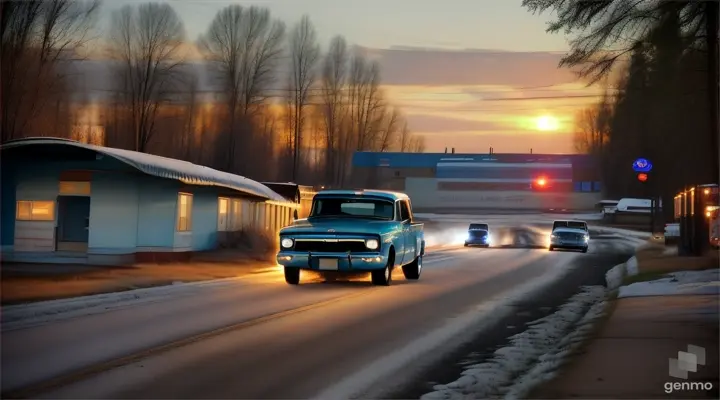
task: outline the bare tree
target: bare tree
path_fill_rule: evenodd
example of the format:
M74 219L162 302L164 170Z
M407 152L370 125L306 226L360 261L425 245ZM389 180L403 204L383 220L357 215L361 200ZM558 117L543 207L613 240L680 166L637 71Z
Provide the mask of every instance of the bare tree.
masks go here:
M412 152L416 153L420 153L424 152L426 147L425 142L425 137L417 135L413 135L411 142L409 151Z
M400 131L399 138L399 150L402 152L409 152L411 147L412 143L413 136L409 129L407 121L406 121Z
M184 26L171 5L164 3L148 3L146 4L125 6L113 14L110 36L110 48L114 56L118 58L122 65L121 69L122 89L128 100L132 122L132 128L135 140L135 150L145 152L154 132L158 109L174 82L176 69L180 62L178 52L184 38Z
M389 151L392 147L397 138L399 125L401 122L401 117L398 110L393 107L386 112L382 121L382 127L379 134L378 143L378 151L383 152Z
M198 72L189 65L187 70L183 71L182 78L183 90L186 94L184 97L185 102L183 111L184 117L184 121L181 142L181 150L182 158L188 161L192 161L198 157L199 153L194 151L197 141L195 136L198 110L200 105L199 92L199 79Z
M300 158L300 153L303 142L303 130L305 111L309 98L311 86L315 83L315 69L320 50L315 29L308 16L304 15L293 29L290 38L290 50L291 66L290 89L292 98L291 105L293 113L293 159L292 180L296 181Z
M337 183L337 156L341 131L346 114L346 108L344 102L346 97L344 90L347 77L348 56L347 44L343 36L336 36L331 40L328 52L325 57L323 64L321 85L323 116L325 127L325 165L328 182L332 184Z
M62 96L64 86L68 86L67 78L70 70L69 62L80 57L81 48L88 41L88 35L94 21L99 2L80 2L69 0L33 0L5 1L0 2L0 32L1 40L0 59L0 73L2 77L0 84L0 106L2 118L0 128L3 142L27 134L33 122L49 103L57 105L51 113L57 115L56 110L61 101L58 96Z
M223 167L228 170L236 170L236 147L247 149L254 138L252 128L252 113L260 108L269 96L268 85L273 81L275 68L282 53L282 43L285 32L285 25L281 21L271 19L269 9L254 7L245 8L239 5L230 5L219 11L212 22L207 32L200 40L200 44L209 59L220 67L228 110L229 123L225 145L227 156ZM244 132L239 132L238 125L242 125ZM242 158L253 158L249 153Z
M601 156L605 146L609 139L610 131L610 124L612 120L611 109L606 97L599 103L578 112L575 121L575 130L573 139L575 150L580 153L591 154Z

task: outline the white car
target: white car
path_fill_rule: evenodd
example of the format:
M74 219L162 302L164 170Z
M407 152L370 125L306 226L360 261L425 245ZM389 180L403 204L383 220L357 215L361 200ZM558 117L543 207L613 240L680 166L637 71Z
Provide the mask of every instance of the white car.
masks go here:
M562 221L554 221L550 238L549 251L552 251L556 249L567 249L580 250L584 253L587 253L589 246L589 240L590 238L587 223L583 221L573 221L566 220Z

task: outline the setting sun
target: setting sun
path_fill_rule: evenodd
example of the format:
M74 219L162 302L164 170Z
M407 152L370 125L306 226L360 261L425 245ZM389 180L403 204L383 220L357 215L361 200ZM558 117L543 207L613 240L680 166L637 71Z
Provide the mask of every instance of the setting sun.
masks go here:
M541 116L536 119L536 129L542 131L553 131L557 130L559 126L559 122L557 118L550 116Z

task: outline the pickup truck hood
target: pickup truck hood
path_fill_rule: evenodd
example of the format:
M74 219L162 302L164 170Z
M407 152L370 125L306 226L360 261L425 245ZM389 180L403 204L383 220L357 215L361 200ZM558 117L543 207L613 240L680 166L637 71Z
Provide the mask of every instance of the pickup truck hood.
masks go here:
M399 222L393 221L385 221L368 219L350 218L323 218L321 219L299 219L293 222L293 224L283 228L280 232L282 234L305 233L327 233L330 228L339 233L382 234L390 231Z

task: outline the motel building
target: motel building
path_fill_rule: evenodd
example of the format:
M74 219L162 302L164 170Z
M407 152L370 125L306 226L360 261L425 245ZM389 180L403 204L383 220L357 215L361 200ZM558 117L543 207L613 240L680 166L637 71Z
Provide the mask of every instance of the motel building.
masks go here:
M290 223L299 206L260 183L240 176L179 160L126 150L96 146L65 139L49 138L29 138L8 142L0 147L1 176L0 235L3 262L71 263L103 265L120 265L149 259L160 260L183 259L193 252L215 249L234 233L275 235L280 228Z

